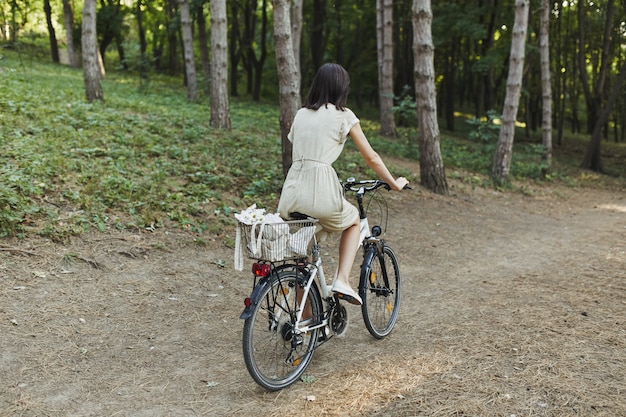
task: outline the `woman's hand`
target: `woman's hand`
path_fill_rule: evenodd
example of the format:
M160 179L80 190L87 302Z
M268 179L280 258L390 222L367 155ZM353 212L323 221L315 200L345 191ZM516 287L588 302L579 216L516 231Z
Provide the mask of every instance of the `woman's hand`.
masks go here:
M403 190L405 186L406 186L410 183L409 182L406 178L402 177L397 177L394 182L390 185L392 189L398 191Z

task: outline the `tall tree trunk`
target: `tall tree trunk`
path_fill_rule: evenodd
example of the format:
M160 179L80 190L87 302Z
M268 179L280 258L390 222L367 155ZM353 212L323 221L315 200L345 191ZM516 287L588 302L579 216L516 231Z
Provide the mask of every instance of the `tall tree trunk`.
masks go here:
M210 7L211 37L211 50L212 54L211 63L211 95L210 102L211 108L210 123L214 128L230 129L231 125L227 84L228 83L227 34L227 19L226 0L210 0Z
M380 108L380 113L381 135L387 137L395 137L396 133L396 129L393 111L393 99L394 95L393 80L393 0L377 0L376 4L377 20L377 39L378 61L379 98Z
M313 67L313 71L316 72L319 67L323 64L325 51L326 47L327 37L324 30L324 24L326 16L326 6L327 0L314 0L313 13L313 22L311 28L311 50Z
M253 83L252 98L255 102L260 100L263 69L267 56L267 26L268 21L267 4L267 0L262 0L262 13L261 28L260 41L254 43L260 44L261 51L259 57L257 58L253 43L249 43L248 56L254 70Z
M77 68L78 66L77 58L74 46L73 32L74 28L74 16L72 6L70 0L63 0L64 21L64 25L66 34L67 44L68 57L69 63L72 68Z
M202 71L204 91L208 96L210 93L210 63L207 31L203 3L196 5L196 17L198 28L198 37Z
M301 46L301 39L303 23L303 0L293 0L293 3L291 11L291 28L292 41L293 53L298 73L301 74L300 52Z
M179 0L180 6L180 13L182 29L183 45L183 49L184 55L186 76L187 80L188 100L191 101L195 100L197 96L197 80L195 64L193 43L192 26L190 11L189 0Z
M602 131L608 120L614 104L620 94L626 79L626 64L622 64L621 70L616 82L616 84L613 88L605 108L601 111L598 119L595 124L594 130L583 161L580 168L590 169L597 172L603 172L601 161L601 151L600 153L601 143Z
M521 90L525 53L526 34L528 25L529 7L529 0L515 0L515 18L512 35L512 42L510 55L506 94L502 118L502 123L498 142L494 156L492 170L492 178L496 184L502 184L509 181L509 177L515 130L515 125L519 104Z
M242 36L239 25L240 19L239 15L240 9L238 2L231 2L230 7L232 20L231 25L229 46L230 68L230 95L234 97L238 97L238 91L237 87L238 83L237 74L239 63L242 58L242 47L243 43Z
M53 25L51 8L49 0L44 0L44 10L46 17L47 26L48 30L51 54L53 62L59 63L59 55L58 44L55 30Z
M96 20L96 0L85 0L82 15L83 19L82 26L82 46L83 68L85 88L87 101L92 102L97 100L104 101L104 97L100 82L102 77L100 62L100 57L97 43Z
M605 29L601 57L599 60L595 60L596 64L592 71L598 75L591 86L589 85L588 68L589 63L587 57L586 51L588 47L586 43L585 20L586 13L584 8L587 2L578 1L578 70L578 74L581 80L587 106L587 132L592 133L595 127L595 122L598 118L598 115L603 103L605 95L605 86L608 72L612 64L612 59L610 56L610 48L613 24L614 6L614 0L609 0L606 4L606 14Z
M291 36L290 9L290 0L273 0L274 16L274 34L276 61L279 80L280 113L279 120L281 131L283 173L286 176L292 162L292 145L287 136L290 130L296 113L301 106L300 93L300 76L296 64Z
M140 51L140 58L139 69L140 79L142 80L148 77L149 62L146 55L147 49L147 44L144 25L143 24L143 15L142 6L143 0L137 0L136 7L136 11L137 27L139 39Z
M440 135L437 117L434 62L434 45L432 39L432 12L430 0L414 0L412 14L414 38L413 42L416 101L418 124L418 136L420 156L420 176L421 184L436 193L446 195L448 194L448 188L440 146Z
M167 27L166 31L167 35L168 59L168 69L170 75L179 75L179 64L178 47L179 41L178 34L178 30L175 23L177 18L178 11L177 10L177 0L165 0L165 13L167 17Z
M548 167L551 167L552 153L552 92L551 87L549 39L549 28L552 0L542 0L541 4L540 25L540 49L542 96L542 141L544 148L544 160Z

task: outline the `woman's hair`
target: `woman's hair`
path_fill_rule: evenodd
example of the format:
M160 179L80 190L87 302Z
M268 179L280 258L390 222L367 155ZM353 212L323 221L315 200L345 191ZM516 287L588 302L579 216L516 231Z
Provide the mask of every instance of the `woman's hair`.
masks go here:
M318 110L321 107L329 103L333 103L338 110L344 110L347 102L347 98L349 90L350 78L348 73L340 64L328 63L321 66L318 70L314 78L309 92L304 101L303 107L314 110Z

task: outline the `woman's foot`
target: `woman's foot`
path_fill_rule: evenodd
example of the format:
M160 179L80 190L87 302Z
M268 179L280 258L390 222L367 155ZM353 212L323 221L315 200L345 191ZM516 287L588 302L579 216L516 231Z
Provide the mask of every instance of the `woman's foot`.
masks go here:
M362 300L358 294L348 285L342 281L336 280L334 284L331 289L332 291L337 293L339 298L344 300L352 304L357 305L362 305Z

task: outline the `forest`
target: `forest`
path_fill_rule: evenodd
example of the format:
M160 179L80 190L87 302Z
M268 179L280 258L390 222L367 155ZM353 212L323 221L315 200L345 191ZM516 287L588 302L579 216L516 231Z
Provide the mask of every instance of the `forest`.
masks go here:
M597 417L626 415L626 89L626 0L484 0L472 1L373 0L0 0L0 416L366 416ZM385 225L384 239L398 256L402 276L400 313L392 334L381 340L373 339L364 325L360 308L346 304L351 324L346 334L321 346L305 375L289 389L268 393L250 378L242 353L242 310L257 279L246 266L242 272L233 267L237 212L253 204L274 212L284 180L284 109L300 105L318 65L328 61L342 63L353 77L348 104L360 119L364 134L394 175L409 178L412 190L382 191L386 205L375 201L367 208L371 226ZM352 140L334 165L340 179L374 177ZM494 181L494 162L507 127L509 182ZM337 263L338 234L323 243L325 269L331 275ZM425 181L424 161L438 168L440 190ZM351 280L357 286L363 250L359 251Z
M212 9L223 2L165 0L161 1L129 0L11 0L0 4L1 49L18 55L23 64L24 56L84 71L86 52L80 61L85 33L84 22L88 5L94 9L96 64L110 86L120 80L134 80L142 90L161 82L187 91L187 102L198 105L220 97L210 89L221 85L224 97L260 105L278 105L281 72L278 68L274 13L281 2L265 0L228 0L224 5L225 60L215 73L210 67L218 59L212 47L212 29L218 25ZM523 42L523 69L515 127L515 142L528 145L538 162L526 170L532 178L551 178L553 167L545 155L567 143L584 144L578 163L581 168L623 177L623 160L609 155L626 141L626 68L626 5L623 0L542 2L535 0L528 2L528 20ZM387 1L377 0L310 0L286 2L290 9L293 46L300 81L299 95L303 96L317 68L326 61L339 62L351 73L351 105L363 119L378 120L382 146L401 148L402 157L419 157L417 134L426 126L419 126L416 102L416 58L422 55L414 53L415 2L410 0ZM436 118L447 135L463 135L482 145L481 152L494 153L505 101L512 44L516 1L436 2L432 5L432 41L434 72L432 83L436 91ZM388 25L389 35L386 42L393 71L381 76L381 25ZM542 82L541 39L549 40L549 97ZM549 38L541 36L541 10L547 11ZM391 129L385 128L383 102L391 103ZM446 152L446 165L459 165L458 153ZM384 6L392 11L381 24L380 15ZM546 144L545 133L554 131L554 140ZM102 90L97 98L106 101L107 92ZM546 128L546 103L550 111Z
M625 58L626 14L624 0L551 2L550 25L551 72L553 77L553 123L557 130L557 143L562 142L565 130L575 133L591 133L598 113L605 105L610 91L614 88ZM502 107L513 21L513 1L450 1L434 2L432 31L435 45L435 66L437 74L438 108L446 129L454 130L454 115L460 112L483 118L490 110L498 111ZM376 0L310 0L302 2L302 33L299 57L303 86L308 85L315 71L324 61L340 62L350 73L355 87L352 96L358 107L374 105L378 99L377 89ZM106 68L139 71L147 78L152 71L185 78L179 1L99 0L97 10L98 46ZM267 0L229 0L227 4L228 24L229 92L232 96L248 95L254 100L274 100L277 95L277 79L272 38L272 2ZM80 48L81 2L66 0L12 0L4 2L0 10L2 43L13 43L34 36L49 36L50 59L58 63L60 50L66 50L69 31L76 50ZM411 11L412 0L395 0L393 4L393 27L394 95L397 102L414 94ZM531 1L520 119L531 133L540 127L541 86L539 78L539 1ZM190 5L194 37L194 46L202 84L208 82L208 0L191 0ZM619 94L603 133L605 139L622 142L626 139L624 94Z

